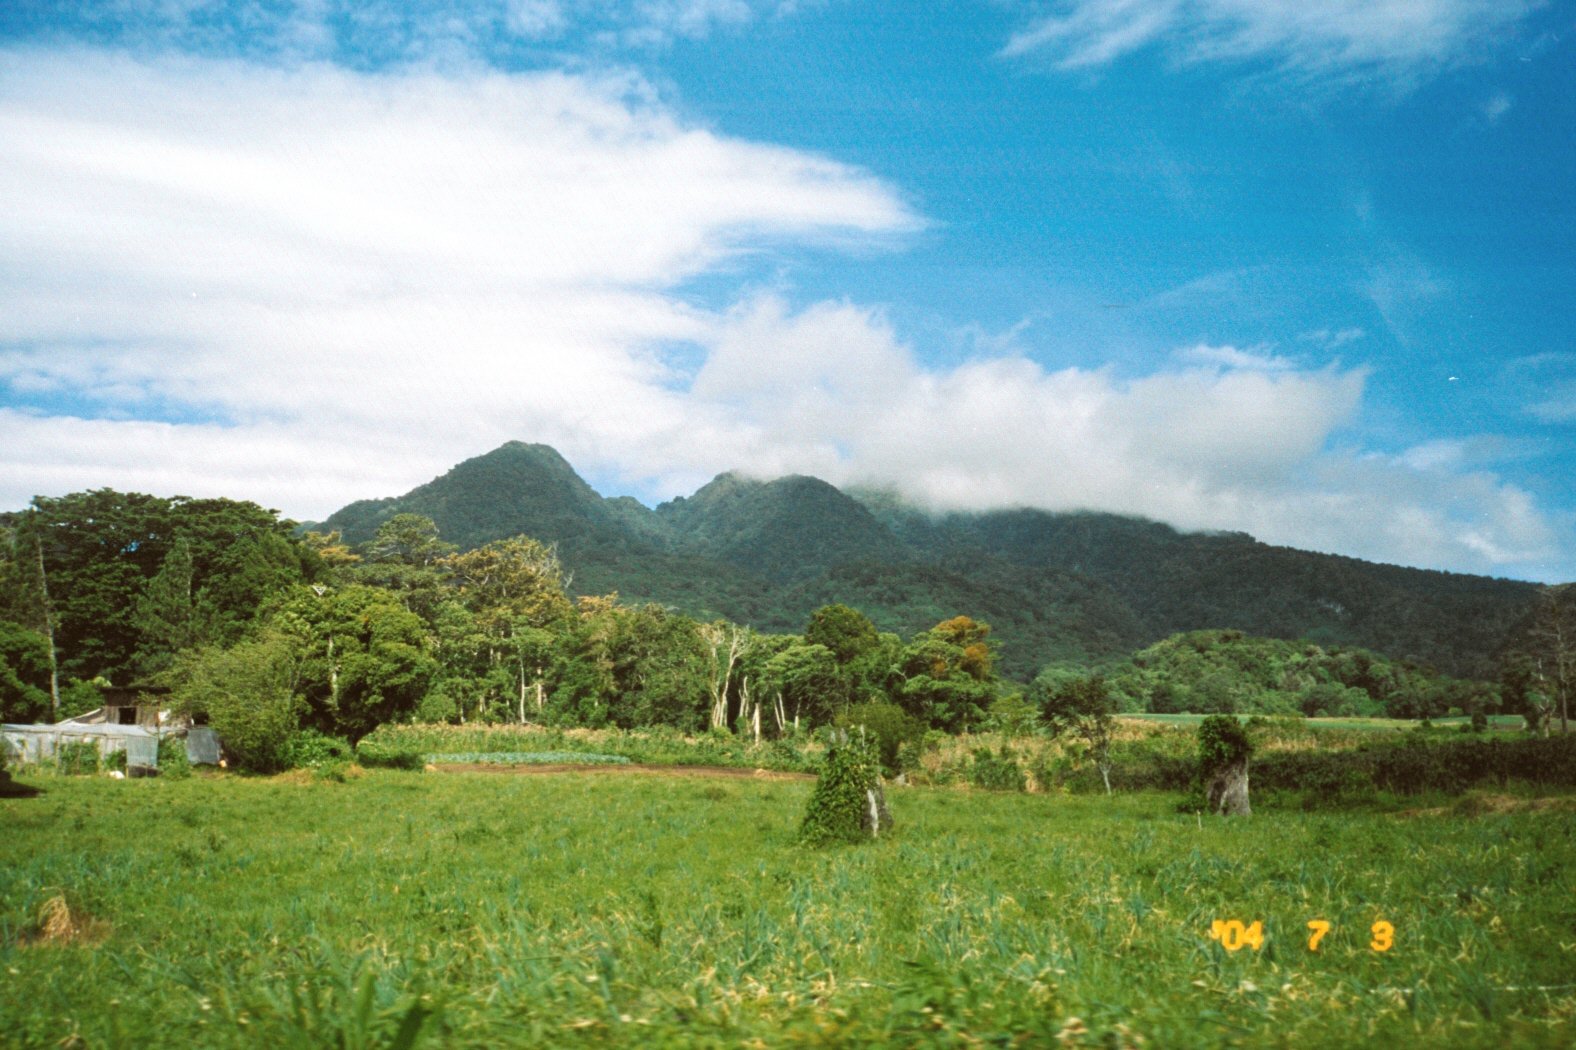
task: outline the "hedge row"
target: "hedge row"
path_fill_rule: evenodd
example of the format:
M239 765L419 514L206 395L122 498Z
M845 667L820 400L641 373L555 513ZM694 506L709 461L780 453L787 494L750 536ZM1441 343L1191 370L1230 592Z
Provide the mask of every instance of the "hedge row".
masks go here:
M1463 791L1474 787L1502 786L1514 781L1548 787L1576 787L1576 737L1436 741L1410 735L1398 743L1375 743L1348 750L1259 752L1250 763L1252 789L1293 791L1324 799L1377 790L1400 794ZM1111 775L1114 789L1130 791L1143 790L1190 791L1198 781L1198 758L1138 752L1135 748L1119 756ZM1101 791L1099 776L1090 768L1081 769L1064 782L1074 791Z

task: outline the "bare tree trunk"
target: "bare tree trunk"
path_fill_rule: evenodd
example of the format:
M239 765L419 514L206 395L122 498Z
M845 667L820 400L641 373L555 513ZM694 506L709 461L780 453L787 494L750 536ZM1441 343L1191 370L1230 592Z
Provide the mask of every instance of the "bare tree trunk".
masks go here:
M1207 799L1209 811L1228 816L1240 815L1245 816L1251 815L1249 796L1248 759L1244 758L1228 764L1214 771L1207 786Z
M731 624L725 625L719 623L702 626L702 634L710 646L713 669L711 684L712 702L709 721L712 730L726 728L728 721L728 694L734 668L747 648L745 631Z
M335 660L334 638L330 635L328 639L327 650L331 691L331 701L334 712L338 712L339 687L337 662Z

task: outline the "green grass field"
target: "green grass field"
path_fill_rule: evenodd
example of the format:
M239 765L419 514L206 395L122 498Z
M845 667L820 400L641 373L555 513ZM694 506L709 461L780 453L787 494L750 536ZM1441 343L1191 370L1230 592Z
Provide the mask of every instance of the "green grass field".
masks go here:
M793 843L809 783L588 772L532 776L375 772L358 779L198 777L182 781L24 776L45 793L0 802L0 1046L910 1046L1569 1046L1576 1037L1576 811L1467 805L1408 815L1267 812L1237 823L1174 813L1175 797L1158 793L1102 797L893 788L896 834L873 845L812 852ZM1230 952L1207 935L1214 920L1262 921L1263 947ZM1317 953L1307 950L1307 922L1333 924ZM1377 921L1394 924L1390 951L1370 947Z

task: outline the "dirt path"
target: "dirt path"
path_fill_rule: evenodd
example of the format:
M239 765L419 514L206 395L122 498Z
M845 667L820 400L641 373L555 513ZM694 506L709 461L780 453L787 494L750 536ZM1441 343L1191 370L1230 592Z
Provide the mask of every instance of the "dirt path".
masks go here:
M575 772L586 773L636 774L684 778L705 777L744 778L764 780L814 780L813 774L717 766L670 766L632 763L628 764L595 763L591 764L560 763L544 764L457 763L441 763L434 766L436 771L444 773L486 773L512 775L533 775Z

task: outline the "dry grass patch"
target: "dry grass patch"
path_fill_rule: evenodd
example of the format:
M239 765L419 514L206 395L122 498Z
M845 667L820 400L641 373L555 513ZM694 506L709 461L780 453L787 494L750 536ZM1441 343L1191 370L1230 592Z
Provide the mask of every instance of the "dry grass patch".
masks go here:
M1527 812L1576 812L1576 797L1566 796L1523 798L1502 794L1470 793L1448 806L1402 810L1395 815L1405 818L1428 817L1469 817Z
M38 909L33 928L22 936L23 946L43 947L96 946L108 937L111 928L107 922L90 916L80 909L73 909L64 895L57 894L44 902Z

